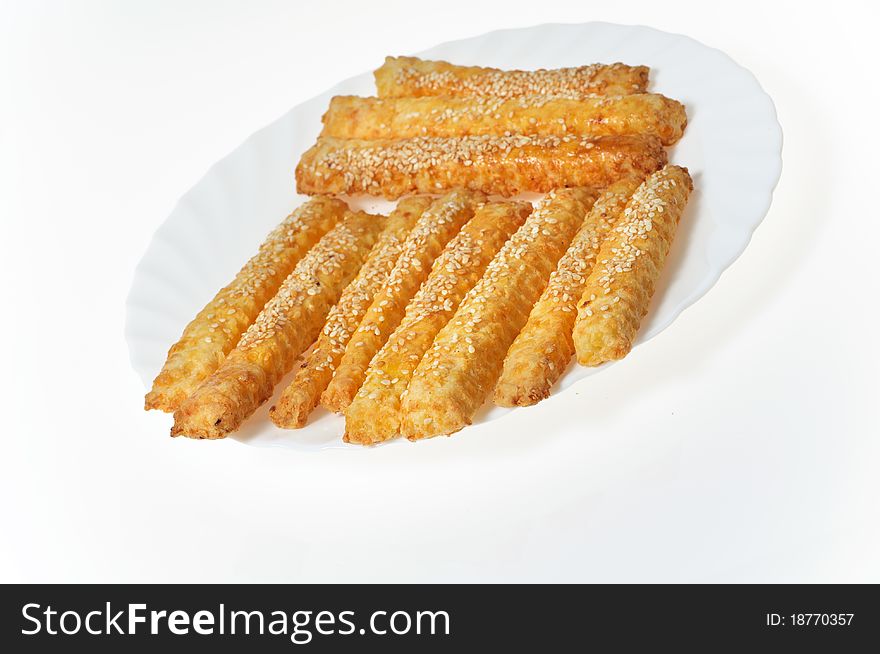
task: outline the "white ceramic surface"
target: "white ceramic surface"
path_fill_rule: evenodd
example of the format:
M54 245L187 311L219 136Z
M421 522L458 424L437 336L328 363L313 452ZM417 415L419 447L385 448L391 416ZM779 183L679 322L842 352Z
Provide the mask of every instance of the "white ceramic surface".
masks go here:
M690 121L684 138L670 151L670 161L690 168L696 186L638 341L646 341L670 325L677 316L711 288L724 270L742 253L768 209L781 171L782 135L773 104L751 73L722 53L686 37L639 26L589 23L570 25L554 24L500 31L443 44L417 54L423 58L506 68L549 68L615 61L651 66L651 89L685 103ZM126 334L132 365L148 387L162 365L168 348L191 318L238 270L273 226L306 198L296 195L292 172L302 152L314 142L331 95L343 94L374 95L372 73L365 72L300 105L255 134L209 170L202 180L186 193L154 237L137 268L127 304ZM267 404L232 437L250 444L280 446L306 450L341 446L342 419L318 409L308 427L297 431L278 430L267 419ZM602 370L570 366L554 391L560 393L586 376ZM486 406L477 417L478 422L499 419L517 411ZM354 206L385 211L390 205L382 201L354 199Z

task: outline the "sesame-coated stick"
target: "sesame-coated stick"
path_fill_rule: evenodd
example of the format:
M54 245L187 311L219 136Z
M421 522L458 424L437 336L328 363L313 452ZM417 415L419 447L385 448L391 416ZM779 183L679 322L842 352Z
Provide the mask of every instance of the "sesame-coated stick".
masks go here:
M321 239L298 264L222 364L175 412L172 436L183 435L194 438L220 439L233 431L262 404L271 397L274 387L292 367L299 356L316 338L330 309L338 300L345 286L355 277L386 223L384 218L359 212L347 214L343 221Z
M288 275L311 247L341 219L348 207L340 200L316 196L298 208L270 233L255 256L248 261L231 283L219 291L186 327L179 341L170 348L166 362L145 399L145 408L172 412L189 396L202 381L217 369L226 354L234 348L242 334L251 324Z
M557 95L577 98L588 94L619 95L646 92L649 70L646 66L629 66L621 63L588 65L574 68L542 69L533 71L511 70L507 71L493 68L459 66L443 61L422 60L414 57L386 57L384 64L374 72L378 95L384 97L439 95L453 96L468 95L484 95L504 97L515 97L525 95Z
M627 178L608 187L596 200L565 254L560 260L539 300L532 309L527 324L516 338L505 358L502 372L494 392L494 403L503 406L528 406L548 397L552 386L566 369L574 353L572 331L576 316L576 305L580 298L602 242L621 215L630 197L642 180L638 178Z
M455 190L436 200L422 216L409 235L383 289L375 296L371 305L349 342L332 380L321 396L321 404L329 410L340 413L348 406L363 382L365 374L371 360L403 318L406 307L430 272L433 262L486 198L482 194L464 190Z
M622 96L590 96L579 100L546 96L525 96L507 99L487 96L454 97L440 96L385 98L338 96L332 98L329 109L324 115L322 136L329 137L363 139L396 139L423 136L445 137L479 135L503 135L517 134L551 136L580 135L651 134L658 136L664 145L672 145L680 139L687 122L685 108L681 103L658 94L637 94Z
M594 366L624 357L631 349L642 320L646 314L660 274L693 185L691 178L686 168L670 165L650 176L635 192L624 210L623 214L601 247L596 264L588 278L580 301L573 336L578 361L581 365Z
M499 202L484 205L449 244L434 264L429 276L407 308L403 320L371 362L364 383L345 412L347 441L368 444L380 442L398 436L400 429L400 404L412 373L440 330L451 318L462 299L481 277L490 261L515 230L519 228L531 211L531 204L523 202Z
M284 428L299 428L305 426L309 415L317 405L321 394L327 386L352 334L359 324L375 295L380 290L394 266L408 234L421 215L431 203L431 198L421 196L402 199L386 221L386 227L357 276L344 290L339 301L331 311L314 347L296 374L294 379L284 390L277 404L270 411L270 418L278 426Z
M530 310L541 294L551 273L583 221L585 212L584 197L588 193L581 189L561 189L547 195L516 233L502 248L489 265L484 276L466 296L453 317L439 333L417 367L402 403L402 435L412 440L452 433L469 424L497 380L508 348L527 321Z
M508 196L526 192L548 192L555 188L573 186L604 187L629 174L645 176L666 164L666 154L659 139L651 135L571 136L484 136L418 137L394 140L364 140L323 137L303 155L296 169L297 190L306 194L365 194L393 199L409 193L435 193L455 187L463 187L489 194Z

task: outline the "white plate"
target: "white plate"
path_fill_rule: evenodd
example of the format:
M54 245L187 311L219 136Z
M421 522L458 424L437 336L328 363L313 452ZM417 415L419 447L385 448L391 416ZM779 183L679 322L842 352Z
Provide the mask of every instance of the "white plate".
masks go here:
M684 102L690 120L684 137L670 152L670 161L690 168L696 188L682 221L659 286L637 342L645 342L668 326L681 312L708 291L724 271L743 251L766 212L781 171L782 135L773 104L751 73L722 53L689 38L644 27L597 23L573 25L547 25L500 31L437 46L417 56L463 64L525 69L567 67L599 62L641 63L651 67L651 90ZM333 94L374 95L372 72L365 72L300 105L254 135L210 169L203 179L185 194L154 237L137 268L127 304L126 334L132 365L148 387L163 364L167 350L193 316L240 268L275 224L306 198L295 194L293 170L302 152L312 145L320 129L320 118ZM308 449L345 446L341 441L342 419L319 409L306 429L291 431L276 429L267 418L268 403L232 437L249 444ZM554 390L558 394L597 370L572 365ZM495 420L515 410L486 406L476 420ZM387 209L386 202L359 199L355 204L362 208Z

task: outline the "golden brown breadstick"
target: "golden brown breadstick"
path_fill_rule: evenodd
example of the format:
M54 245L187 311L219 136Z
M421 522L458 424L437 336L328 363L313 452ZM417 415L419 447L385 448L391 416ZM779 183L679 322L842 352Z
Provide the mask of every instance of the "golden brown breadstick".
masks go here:
M687 169L670 165L650 176L635 192L624 210L623 215L602 246L595 266L588 278L580 301L573 336L578 362L582 365L596 366L608 361L622 358L630 351L642 319L646 313L658 279L693 184Z
M506 71L493 68L457 66L444 61L427 61L412 57L386 57L384 65L374 72L378 95L384 97L439 95L455 96L464 95L484 95L506 97L515 97L525 95L555 95L578 98L588 94L619 95L644 92L647 86L649 70L646 66L630 66L620 63L607 65L597 64L573 68L541 69L534 71L511 70Z
M359 212L348 213L344 220L320 240L298 264L222 364L175 412L172 436L183 435L195 438L221 438L233 431L263 403L271 397L275 385L292 367L298 357L316 338L330 309L337 301L344 288L356 275L385 224L384 218Z
M248 261L229 285L219 291L186 327L179 341L170 348L167 359L145 399L145 409L159 409L171 413L207 377L217 369L226 354L233 349L240 338L297 263L314 244L340 220L347 209L346 204L340 200L316 196L298 208L270 233L255 256Z
M344 290L337 305L332 309L314 347L290 384L285 388L277 405L270 410L270 418L278 426L284 428L299 428L304 426L309 415L316 406L321 394L327 386L352 334L359 324L375 295L380 290L394 266L407 236L418 219L431 203L431 199L423 196L402 199L387 220L387 225L356 278Z
M350 340L333 378L321 397L321 404L330 411L342 412L350 403L363 381L369 363L402 319L407 305L428 275L433 262L485 198L482 194L463 190L456 190L436 200L422 216L407 238L400 255L382 290L377 293L358 328Z
M658 138L652 135L578 136L514 136L417 137L409 139L368 141L322 138L304 154L296 169L297 188L302 194L327 193L380 195L392 199L411 193L431 193L454 187L464 187L490 194L509 196L526 192L547 192L557 187L576 186L604 187L627 175L645 176L666 164L666 154Z
M390 98L376 98L352 96L337 96L332 99L328 110L323 117L324 126L321 136L351 139L397 139L424 136L446 137L480 135L502 135L518 134L552 136L579 135L650 134L658 136L664 145L672 145L681 138L687 119L684 107L681 103L658 94L636 94L623 96L592 96L579 100L546 96L526 96L509 99L482 96L462 97L435 96Z
M576 308L602 242L621 215L629 199L642 180L638 178L627 178L612 185L596 200L571 244L552 275L541 297L532 310L526 325L519 334L505 357L503 370L495 389L494 398L496 404L503 406L528 406L548 397L551 388L567 367L574 352L572 331L577 313Z
M440 331L414 373L401 407L403 417L401 433L411 440L452 433L469 424L500 374L506 352L528 318L529 312L543 290L551 273L583 221L586 208L584 204L592 193L584 189L562 189L548 194L526 221L490 263L484 276L466 296L450 322Z
M346 410L346 440L364 444L377 443L397 436L400 429L400 403L411 375L438 332L450 319L464 296L480 278L489 262L511 235L523 222L531 211L531 204L523 202L499 202L484 205L449 244L434 264L429 276L407 308L403 320L371 362L364 383Z

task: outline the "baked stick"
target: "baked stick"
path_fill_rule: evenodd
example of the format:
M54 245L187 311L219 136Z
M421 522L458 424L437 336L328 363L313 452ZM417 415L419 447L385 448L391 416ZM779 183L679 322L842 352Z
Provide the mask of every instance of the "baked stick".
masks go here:
M277 405L270 410L270 418L278 426L284 428L299 428L305 426L308 416L317 405L321 394L327 386L352 334L359 324L375 295L383 286L399 255L406 237L419 218L431 203L431 199L423 196L402 199L389 217L385 228L356 278L345 288L339 301L331 311L315 345L290 384L284 390Z
M373 73L379 97L424 96L467 96L476 95L483 96L516 97L526 95L554 95L578 98L588 94L619 95L645 92L650 68L643 66L629 66L621 63L588 65L579 67L528 71L454 65L444 61L423 60L413 57L386 57L384 64Z
M428 275L435 260L485 199L482 194L463 190L456 190L436 200L421 217L407 238L400 255L382 290L378 292L355 333L350 339L331 382L321 396L321 404L330 411L341 413L350 403L363 382L365 374L371 360L403 318L406 307Z
M581 135L652 134L658 136L664 145L671 145L680 140L687 122L685 108L681 103L657 94L636 94L623 96L591 96L579 100L544 96L525 96L508 99L484 96L458 97L439 96L384 98L337 96L331 99L329 109L324 115L322 136L352 139L396 139L420 136L451 137L455 136L520 134L550 136Z
M602 246L595 266L588 278L580 301L573 336L578 361L581 365L594 366L623 357L630 351L641 322L647 311L677 227L693 186L687 168L668 166L649 177L636 191L624 210L623 215Z
M498 379L506 352L528 318L530 310L541 294L551 273L583 221L588 206L594 195L588 188L560 189L547 195L523 225L503 247L489 265L484 276L466 296L451 320L439 333L414 372L406 396L402 402L402 434L412 440L452 433L469 424Z
M385 219L359 212L348 214L342 222L322 238L299 263L218 369L199 386L194 393L183 402L174 414L173 436L183 435L194 438L220 439L233 431L263 403L271 397L274 387L292 367L299 356L316 338L331 307L336 303L344 288L356 275L385 224Z
M479 280L491 260L516 229L520 227L533 208L527 202L499 202L484 205L449 244L434 264L429 276L407 308L403 320L371 362L364 382L353 401L345 411L346 423L345 440L363 444L377 443L397 436L400 430L400 404L412 373L440 330L450 319L464 296Z
M594 203L568 249L551 275L547 286L531 312L528 321L513 343L505 358L502 373L494 391L494 402L501 406L528 406L548 397L551 388L566 369L574 353L572 331L577 313L577 305L602 243L622 213L629 199L642 180L638 178L627 178L608 187Z
M255 256L248 261L231 283L219 291L186 327L179 341L171 347L164 365L145 399L145 409L159 409L171 413L207 377L217 369L226 354L234 348L242 334L251 324L297 263L315 243L339 221L347 210L346 204L340 200L316 196L298 208L270 233Z
M548 192L558 187L575 186L604 187L627 175L645 176L666 164L666 154L659 139L653 135L577 136L516 136L417 137L410 139L369 141L322 138L304 154L296 169L297 191L307 194L367 194L392 199L411 193L435 193L449 188L460 187L505 196L528 192Z

